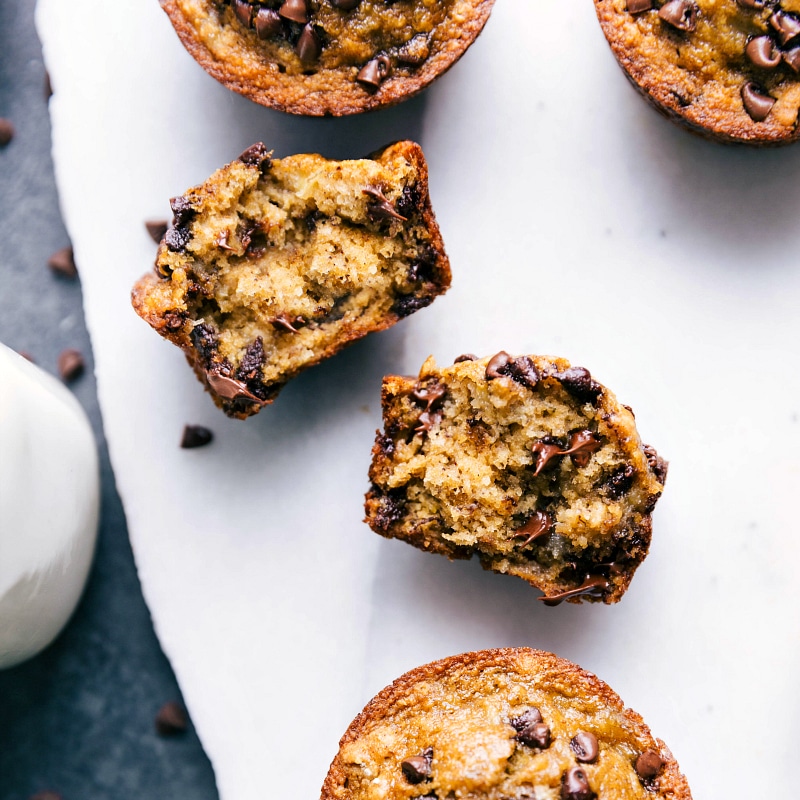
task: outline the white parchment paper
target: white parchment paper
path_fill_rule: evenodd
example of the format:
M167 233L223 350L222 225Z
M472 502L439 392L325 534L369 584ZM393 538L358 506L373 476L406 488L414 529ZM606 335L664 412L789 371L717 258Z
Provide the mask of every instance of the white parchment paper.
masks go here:
M185 53L156 0L39 0L37 20L55 92L51 102L57 179L81 274L108 441L147 603L215 772L223 800L260 800L265 796L315 798L344 728L372 694L409 667L462 650L510 644L540 647L572 659L606 679L673 749L698 797L779 797L794 783L794 743L800 736L800 590L797 579L800 478L800 315L799 148L759 152L708 144L668 124L644 105L624 79L605 44L589 0L499 0L484 34L459 64L424 95L397 108L350 120L295 119L257 106L216 84ZM432 198L453 265L454 285L447 296L387 332L370 337L296 380L271 407L247 422L229 421L213 407L177 350L156 336L129 308L129 287L151 266L155 249L141 222L170 215L167 202L260 139L280 155L311 151L352 158L406 136L421 141L430 162ZM464 350L488 355L498 350L559 354L585 366L635 409L642 436L672 462L667 490L656 512L652 551L620 605L544 608L527 584L380 540L361 521L370 446L379 420L379 379L387 372L414 373L429 353L445 363ZM186 422L206 425L217 433L213 446L190 452L177 447Z

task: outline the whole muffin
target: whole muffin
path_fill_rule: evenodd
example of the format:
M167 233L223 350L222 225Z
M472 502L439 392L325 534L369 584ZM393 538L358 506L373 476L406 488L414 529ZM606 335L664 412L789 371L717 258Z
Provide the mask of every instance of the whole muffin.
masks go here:
M155 270L138 281L132 292L133 309L162 336L180 347L217 405L230 417L245 418L273 401L286 381L368 333L382 330L431 303L450 286L450 268L429 199L426 162L418 144L406 141L393 144L371 158L335 162L311 153L273 160L263 143L256 144L201 185L170 201L176 218L159 246Z
M696 132L719 141L764 145L778 145L796 140L800 98L800 0L595 0L597 14L606 38L625 73L644 96L666 116Z
M447 658L412 670L379 693L354 720L345 733L322 788L320 800L393 800L465 798L478 800L691 800L691 791L668 747L653 736L639 715L626 707L609 686L574 664L549 653L522 647L474 652Z
M384 379L382 394L384 431L377 434L369 476L372 484L366 500L367 523L381 536L400 539L420 549L456 558L479 557L484 568L522 578L546 593L540 599L552 606L564 600L614 603L620 599L648 551L651 537L651 514L663 490L668 466L652 447L643 445L635 426L634 414L584 368L573 366L564 359L545 356L512 356L502 351L489 359L464 354L453 365L439 368L431 357L423 366L418 377L389 376Z
M341 116L395 104L417 93L453 65L480 33L487 20L495 0L160 0L184 46L205 70L224 85L265 106L296 114Z

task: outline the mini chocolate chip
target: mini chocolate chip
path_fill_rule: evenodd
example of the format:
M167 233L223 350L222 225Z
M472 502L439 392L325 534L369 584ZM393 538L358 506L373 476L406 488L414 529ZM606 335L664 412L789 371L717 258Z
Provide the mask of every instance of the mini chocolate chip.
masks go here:
M147 220L144 224L147 232L155 243L160 243L166 233L168 226L168 220Z
M186 424L184 428L180 445L181 448L188 449L200 447L207 445L213 440L213 432L203 426L195 425L190 425Z
M410 757L401 762L401 769L407 781L412 784L418 784L431 779L432 771L432 762L433 752L432 748L426 748L421 754Z
M611 582L606 578L600 575L589 574L581 585L573 589L564 591L553 595L539 597L538 599L548 606L555 606L567 599L586 595L587 596L602 598L606 591L611 588Z
M251 27L252 21L252 16L254 8L249 3L244 0L233 0L233 8L235 15L241 24L248 28Z
M580 766L573 766L562 776L561 791L561 796L562 800L594 800L597 796L591 789L585 772Z
M188 726L188 716L184 707L176 701L171 701L164 704L159 710L155 719L155 726L157 733L163 736L170 736L182 733L186 731Z
M285 19L301 24L305 24L309 21L308 8L306 0L285 0L278 10L278 14Z
M590 372L586 368L573 366L569 368L562 373L558 373L554 376L559 380L567 391L581 401L595 404L597 400L602 392L602 387L592 379Z
M581 731L570 740L570 746L575 756L577 761L584 763L592 763L597 759L599 752L598 740L594 734L585 731Z
M74 260L74 252L72 247L68 246L57 251L50 256L47 263L49 268L55 273L64 277L73 278L77 276L77 269Z
M513 359L506 351L501 351L494 355L487 364L485 372L485 376L487 380L492 380L507 376L507 368Z
M347 11L352 10L360 4L361 0L331 0L331 4L335 7L339 9Z
M765 120L769 114L776 101L753 82L748 82L741 88L741 96L744 108L748 114L754 121L759 122Z
M800 45L787 51L783 52L782 57L786 64L795 72L800 72Z
M531 389L535 388L540 379L539 373L532 359L527 356L520 356L512 361L507 368L507 374L516 382L526 386Z
M538 708L533 707L528 709L519 716L511 719L510 723L518 733L528 727L541 722L543 719L541 713Z
M652 0L627 0L627 12L634 14L643 12L653 8L653 4Z
M356 79L358 82L370 88L378 88L391 74L391 62L388 56L382 55L367 62L357 74Z
M639 755L635 763L635 770L638 776L644 780L648 780L656 777L665 765L664 759L658 754L652 750L648 750Z
M553 520L551 516L545 512L536 510L531 516L522 526L515 531L514 538L520 538L525 537L525 541L519 546L523 549L527 547L533 542L550 531L553 525Z
M283 26L279 14L274 10L262 7L257 11L253 20L253 25L259 38L262 39L267 39L280 33Z
M695 30L699 11L698 6L691 0L669 0L658 10L658 15L664 22L681 31L690 32Z
M0 118L0 147L5 147L11 142L15 134L15 130L14 126L10 120L5 118Z
M70 382L78 378L84 372L85 366L85 362L82 353L76 349L69 348L62 351L58 358L58 368L61 378L66 382Z
M271 153L262 142L258 142L249 147L240 155L238 160L249 166L257 166L263 173L271 168L272 164L271 157Z
M770 24L777 33L780 44L785 45L800 34L800 19L791 14L778 9L774 12L770 18Z
M454 359L454 364L473 361L478 360L477 355L468 353L459 355Z
M244 383L214 372L209 372L206 376L206 381L213 392L223 399L232 400L245 400L256 403L263 406L265 402L250 392Z
M407 218L399 214L392 203L385 195L381 189L375 186L368 186L362 190L362 193L373 199L373 202L368 202L366 210L369 217L373 222L396 219L394 220L407 221Z
M775 46L774 42L770 36L765 35L751 39L746 46L745 51L747 57L755 66L766 69L771 69L777 66L781 61L781 53Z

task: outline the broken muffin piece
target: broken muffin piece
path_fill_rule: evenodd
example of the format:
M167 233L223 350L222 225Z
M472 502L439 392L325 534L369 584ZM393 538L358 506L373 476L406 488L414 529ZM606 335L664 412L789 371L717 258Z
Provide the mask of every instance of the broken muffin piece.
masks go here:
M674 756L662 740L655 738L639 714L628 708L606 683L572 663L547 652L523 648L506 648L460 654L413 669L379 692L353 721L344 734L321 791L320 800L452 800L658 800L691 800L692 794Z
M704 136L721 141L762 145L780 145L797 139L800 95L800 4L797 0L594 0L602 30L623 70L639 91L667 117Z
M369 159L337 162L314 155L299 155L273 161L263 143L249 148L240 158L215 173L204 184L171 201L175 218L159 248L155 273L146 275L133 287L132 306L159 334L180 346L217 405L231 417L245 418L273 401L286 381L370 332L385 329L431 302L450 287L450 269L428 194L427 167L420 147L412 142L398 142Z
M387 376L381 393L385 431L377 434L369 476L373 485L366 498L366 520L375 532L451 558L469 558L477 553L485 569L519 576L544 592L544 602L619 601L648 550L651 536L651 513L663 489L668 464L640 440L632 412L583 368L571 366L565 359L542 356L513 357L502 351L491 358L459 357L454 365L439 369L432 357L425 362L418 377Z

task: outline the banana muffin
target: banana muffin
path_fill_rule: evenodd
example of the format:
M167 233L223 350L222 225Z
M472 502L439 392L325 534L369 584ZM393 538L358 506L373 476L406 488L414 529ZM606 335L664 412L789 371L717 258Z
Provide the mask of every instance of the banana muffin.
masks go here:
M347 115L394 104L415 94L452 66L482 31L495 0L160 0L184 46L205 70L224 85L265 106L303 115Z
M336 162L314 155L297 155L274 161L262 143L249 148L239 159L217 171L205 183L170 201L175 216L159 247L154 274L145 275L132 290L134 309L161 335L180 347L219 407L231 417L246 418L273 401L282 386L295 375L369 333L386 328L428 304L450 286L450 267L429 200L426 162L418 144L399 141L369 159Z
M602 0L595 0L597 14L606 38L625 73L643 95L666 116L703 135L721 141L774 146L793 141L798 137L797 123L800 98L800 0Z
M544 592L543 602L619 601L648 550L651 537L651 513L663 489L668 464L652 448L641 443L631 411L585 369L560 358L540 356L514 357L503 351L490 358L461 355L452 366L441 368L429 357L417 378L396 376L384 377L382 392L384 431L377 433L369 475L372 485L366 499L366 520L375 532L451 558L479 557L484 568L521 577Z
M605 683L576 665L549 653L521 647L474 652L448 658L412 670L381 691L358 715L344 735L321 791L321 800L394 800L467 798L481 800L691 800L691 791L670 751Z

